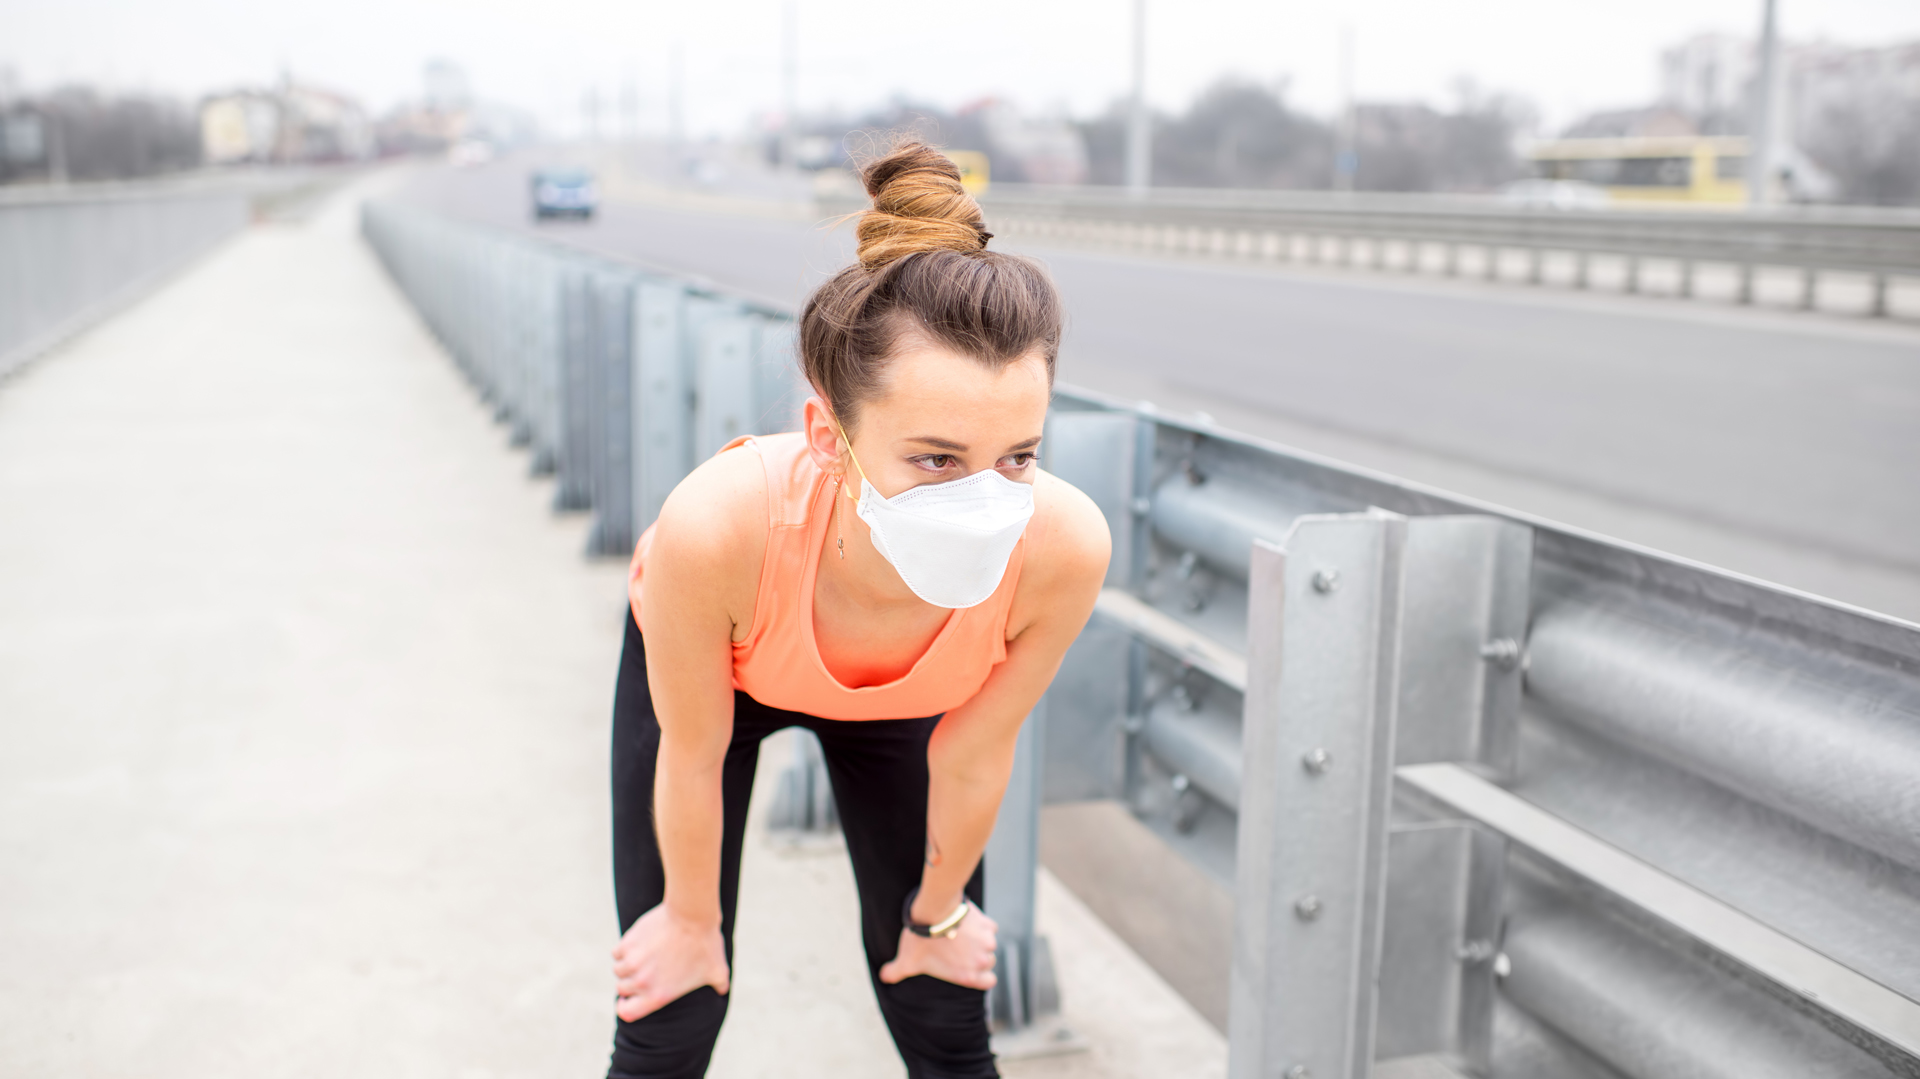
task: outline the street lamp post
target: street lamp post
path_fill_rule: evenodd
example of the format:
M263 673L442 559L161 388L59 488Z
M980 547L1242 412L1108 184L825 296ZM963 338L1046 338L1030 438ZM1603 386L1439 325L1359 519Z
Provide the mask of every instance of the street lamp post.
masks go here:
M1133 0L1133 77L1126 146L1126 184L1134 198L1144 198L1151 183L1150 120L1145 92L1146 66L1146 0Z
M1779 168L1777 131L1778 123L1778 71L1777 0L1763 0L1763 16L1760 36L1758 61L1752 106L1750 147L1747 174L1748 202L1750 206L1763 207L1774 202L1774 187Z

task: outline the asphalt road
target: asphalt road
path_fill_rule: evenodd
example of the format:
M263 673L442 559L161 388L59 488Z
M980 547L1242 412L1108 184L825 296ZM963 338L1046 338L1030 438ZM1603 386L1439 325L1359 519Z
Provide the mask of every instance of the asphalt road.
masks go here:
M1667 300L1607 300L1532 290L1048 250L1042 253L1067 298L1072 323L1062 357L1062 379L1098 387L1161 387L1187 401L1218 401L1232 415L1266 416L1410 461L1431 458L1545 490L1568 492L1635 513L1691 524L1732 541L1677 552L1725 564L1741 561L1739 541L1767 546L1773 556L1733 567L1911 618L1920 616L1904 589L1920 576L1920 329L1867 325L1830 316L1748 313ZM780 218L613 202L592 223L533 223L528 216L524 167L504 162L484 170L422 172L402 197L448 212L687 272L769 301L797 305L810 286L851 259L851 231ZM1800 561L1835 571L1792 580Z

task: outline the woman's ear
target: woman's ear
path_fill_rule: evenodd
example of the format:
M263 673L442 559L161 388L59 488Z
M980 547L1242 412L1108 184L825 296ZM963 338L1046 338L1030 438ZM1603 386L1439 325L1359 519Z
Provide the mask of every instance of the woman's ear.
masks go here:
M803 422L810 455L817 466L827 473L841 472L843 448L840 435L827 404L818 395L808 397L803 407Z

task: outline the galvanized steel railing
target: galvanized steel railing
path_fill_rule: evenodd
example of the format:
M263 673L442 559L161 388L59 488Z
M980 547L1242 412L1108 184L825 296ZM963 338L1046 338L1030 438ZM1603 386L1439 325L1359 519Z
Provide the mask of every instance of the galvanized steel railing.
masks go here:
M590 554L626 555L672 489L694 466L738 435L789 429L804 397L791 356L792 321L782 313L609 258L449 220L395 205L372 202L363 211L363 231L394 277L511 434L515 444L529 447L535 472L556 475L555 509L593 511Z
M109 312L174 270L245 227L250 218L251 193L237 185L105 184L68 187L39 187L0 191L0 377Z
M1027 731L989 857L989 902L1008 934L997 1013L1016 1025L1053 1004L1049 957L1032 930L1032 879L1041 799L1120 798L1194 864L1232 884L1237 922L1231 967L1231 1074L1292 1079L1462 1073L1489 1076L1920 1076L1920 628L1137 407L1063 389L1048 422L1047 465L1100 503L1114 531L1115 559L1097 613ZM540 461L560 471L560 504L596 510L595 550L622 554L675 481L732 434L788 427L800 391L784 316L611 261L378 204L365 212L366 234L452 352ZM803 747L785 813L797 822L827 818Z
M1870 284L1866 312L1877 317L1890 314L1889 286L1894 277L1920 278L1920 213L1835 207L1784 207L1768 210L1526 209L1485 197L1208 189L1153 188L1140 198L1121 188L996 185L980 201L996 233L1122 248L1278 262L1324 262L1459 275L1471 253L1478 273L1490 280L1512 272L1503 253L1520 254L1522 279L1542 284L1548 255L1571 255L1570 285L1586 289L1592 280L1591 256L1612 256L1624 260L1623 290L1640 292L1643 262L1669 263L1677 270L1677 294L1694 296L1696 266L1716 263L1736 268L1738 303L1754 302L1756 269L1780 266L1801 272L1800 306L1818 307L1821 274L1863 274ZM848 198L823 200L822 214L839 214L865 208Z
M1920 1075L1920 628L1185 421L1075 393L1061 394L1046 439L1049 467L1093 495L1114 525L1117 558L1098 616L1061 673L1077 687L1124 686L1107 700L1061 695L1050 702L1049 776L1065 795L1123 797L1175 845L1232 881L1238 918L1230 981L1233 1076L1349 1077L1436 1066L1482 1075ZM1125 754L1089 768L1085 745L1124 739Z

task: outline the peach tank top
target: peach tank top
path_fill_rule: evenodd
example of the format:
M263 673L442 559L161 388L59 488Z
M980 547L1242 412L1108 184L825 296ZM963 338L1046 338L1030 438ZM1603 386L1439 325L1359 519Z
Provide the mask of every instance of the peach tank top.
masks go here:
M833 518L835 488L811 458L801 433L735 439L719 452L757 452L765 468L769 500L769 534L751 624L747 637L733 644L733 685L765 705L835 720L914 718L944 713L972 698L1006 654L1006 624L1028 540L1040 522L1037 516L1015 548L999 587L984 603L953 611L937 636L905 675L886 684L853 688L844 687L828 672L815 643L812 602L818 561ZM635 618L644 633L671 632L669 627L648 627L641 610L639 587L653 533L651 526L639 539L630 569L630 593Z

